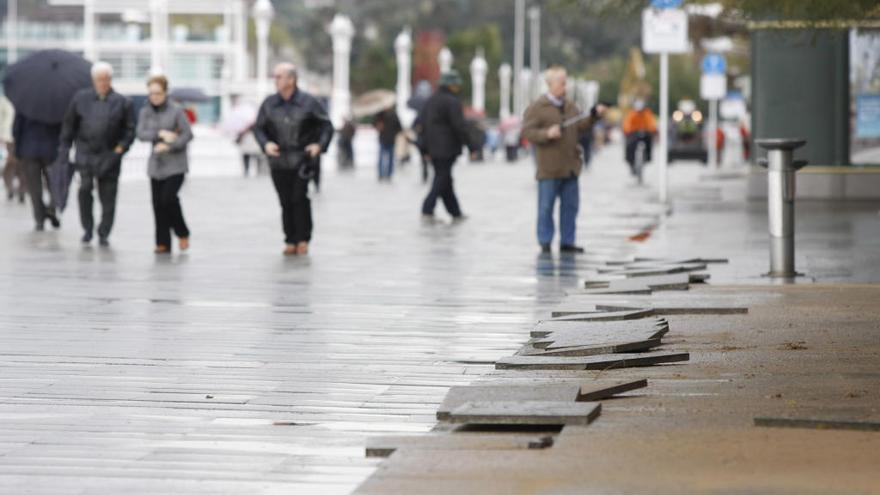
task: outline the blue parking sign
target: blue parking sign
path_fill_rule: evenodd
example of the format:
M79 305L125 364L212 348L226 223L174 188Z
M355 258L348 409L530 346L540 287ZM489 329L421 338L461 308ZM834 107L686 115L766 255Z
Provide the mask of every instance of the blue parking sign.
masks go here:
M651 0L651 7L659 9L666 9L677 8L681 6L683 0Z
M702 70L703 74L720 74L722 75L726 73L726 60L722 55L714 53L710 53L705 55L702 61Z

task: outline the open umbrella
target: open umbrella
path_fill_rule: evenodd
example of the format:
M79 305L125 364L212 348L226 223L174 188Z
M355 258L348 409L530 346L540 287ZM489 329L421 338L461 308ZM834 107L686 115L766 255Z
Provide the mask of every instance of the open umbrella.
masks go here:
M209 101L212 98L203 92L200 88L190 87L180 87L171 91L168 96L173 100L181 102L192 102L196 103Z
M75 91L91 86L90 63L80 56L63 50L43 50L35 53L7 68L3 83L5 95L13 104L15 110L28 118L48 124L56 124L61 123Z
M355 118L359 118L376 114L395 105L396 101L396 93L392 91L381 89L377 89L366 92L355 99L352 105L352 112Z

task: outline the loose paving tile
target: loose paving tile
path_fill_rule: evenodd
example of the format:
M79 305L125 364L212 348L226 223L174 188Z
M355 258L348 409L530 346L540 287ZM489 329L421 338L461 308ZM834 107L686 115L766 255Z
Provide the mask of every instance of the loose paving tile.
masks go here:
M601 322L631 320L635 320L645 318L649 318L658 314L651 308L637 308L615 311L598 311L587 312L583 311L569 312L562 314L551 313L553 321L566 322Z
M880 431L880 420L872 421L860 420L814 418L779 417L754 417L754 426L769 427L799 428L825 430L827 429L842 430L871 431Z
M647 379L640 379L636 380L622 381L607 384L600 384L590 383L581 385L580 392L578 398L579 401L597 401L606 399L619 394L642 388L647 387L648 383Z
M624 343L603 345L572 345L561 347L553 347L537 348L530 345L523 346L516 354L523 356L588 356L608 354L638 352L646 351L660 346L663 342L658 338L652 339L628 341Z
M497 401L501 402L520 401L539 401L574 402L578 400L581 388L578 384L543 384L539 386L476 385L451 387L436 414L438 420L447 420L451 411L468 402L483 401Z
M496 362L495 369L530 370L602 370L620 368L647 366L658 364L681 362L689 360L689 353L677 352L652 352L650 353L620 354L574 357L552 357L514 356L503 358Z
M414 436L403 436L399 435L371 437L367 439L366 448L366 457L388 457L397 450L403 448L421 450L501 450L542 449L552 447L554 440L552 435L525 435L490 433L444 433L442 434L430 434Z
M572 295L565 299L551 314L554 318L580 315L588 318L590 313L598 314L642 311L651 316L694 314L715 314L719 315L734 314L743 314L748 312L748 308L720 296L691 294L690 292L683 294L672 292L666 292L647 296L633 295L629 296L599 295Z
M546 337L552 334L559 339L562 334L570 334L578 335L582 333L587 334L615 335L625 332L639 332L643 331L650 332L652 338L664 335L669 329L668 321L663 318L655 318L651 319L627 320L620 321L598 322L568 321L563 319L544 320L537 323L530 336L534 338Z
M449 422L457 424L482 425L586 425L593 421L601 413L601 403L595 402L516 401L518 402L480 401L466 403L451 411L449 418Z

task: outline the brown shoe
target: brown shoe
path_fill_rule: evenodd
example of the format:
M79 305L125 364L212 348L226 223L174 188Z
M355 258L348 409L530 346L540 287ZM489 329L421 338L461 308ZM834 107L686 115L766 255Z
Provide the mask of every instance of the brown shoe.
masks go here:
M154 251L155 254L165 254L170 253L170 249L168 246L164 245L157 245Z
M188 249L190 244L189 242L189 238L187 237L182 237L184 238L179 238L179 247L181 251L184 251Z
M293 244L287 244L283 252L283 255L288 256L290 256L298 254L297 251L297 246Z
M308 242L299 242L296 247L296 251L298 255L307 255L309 251L309 246Z

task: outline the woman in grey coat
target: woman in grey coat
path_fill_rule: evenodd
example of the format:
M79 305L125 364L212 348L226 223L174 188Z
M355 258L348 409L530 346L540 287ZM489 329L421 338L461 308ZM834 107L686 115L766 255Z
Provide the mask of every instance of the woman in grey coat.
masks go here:
M164 76L154 76L147 82L149 103L141 109L137 126L137 135L138 139L152 143L153 147L148 166L148 174L151 180L152 200L156 230L156 246L155 250L156 254L171 253L171 231L178 237L180 250L186 250L189 246L189 231L183 216L178 195L188 171L187 146L193 137L191 129L183 109L167 100L168 82Z

